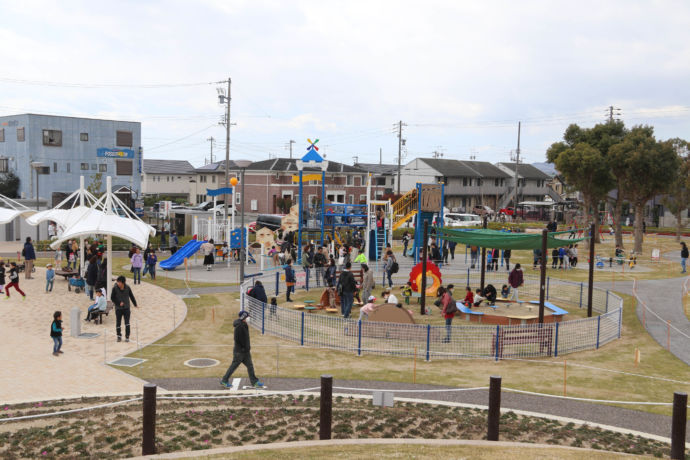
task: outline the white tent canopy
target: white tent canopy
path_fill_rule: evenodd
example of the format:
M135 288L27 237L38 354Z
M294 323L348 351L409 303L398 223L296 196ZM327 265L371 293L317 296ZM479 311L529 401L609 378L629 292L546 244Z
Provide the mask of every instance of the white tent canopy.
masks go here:
M69 227L78 222L97 201L97 200L89 191L84 188L84 177L80 176L80 188L71 194L56 206L52 209L38 212L26 220L31 225L37 225L45 221L53 221L64 230Z
M17 216L29 217L37 212L3 195L0 195L0 224L6 224L13 221Z

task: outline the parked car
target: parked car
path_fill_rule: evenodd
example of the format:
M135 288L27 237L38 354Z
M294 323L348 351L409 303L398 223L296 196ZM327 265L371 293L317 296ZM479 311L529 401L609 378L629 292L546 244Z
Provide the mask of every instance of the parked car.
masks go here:
M201 203L200 203L190 209L192 209L198 211L207 211L214 207L214 202L212 201L205 201ZM215 204L216 206L224 204L224 200L216 200Z
M208 211L213 212L218 216L224 216L225 214L225 208L224 204L218 204L214 207L212 207L208 209ZM235 210L233 206L229 204L228 211L228 216L231 216L235 214Z
M478 205L473 207L473 213L482 216L486 215L490 218L494 215L494 211L489 207L485 205Z
M503 214L507 216L513 216L515 212L514 208L510 207L505 207L507 208L502 208L499 210L499 214Z
M482 225L482 220L480 216L475 214L453 213L446 213L444 217L444 226L453 227L465 227L478 226Z
M278 229L281 227L282 219L282 215L261 214L257 216L256 227L255 227L257 231L264 227L266 227L273 231Z
M256 231L257 222L255 221L248 224L248 228L250 233L255 233Z

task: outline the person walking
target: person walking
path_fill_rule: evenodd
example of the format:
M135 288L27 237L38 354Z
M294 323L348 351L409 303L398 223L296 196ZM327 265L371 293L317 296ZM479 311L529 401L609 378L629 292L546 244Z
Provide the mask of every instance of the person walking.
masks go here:
M681 255L680 253L681 261L681 266L682 270L681 273L686 273L687 260L688 260L689 255L689 251L687 246L685 242L681 242Z
M125 342L129 342L130 330L130 318L131 314L130 305L130 301L134 306L138 308L138 305L130 287L126 283L126 278L122 275L117 278L115 285L112 287L111 300L115 306L116 320L116 326L117 342L122 342L121 323L124 318L125 324Z
M315 270L316 283L317 287L320 287L321 280L324 278L324 267L327 261L325 256L323 253L323 247L319 245L319 247L313 258Z
M449 241L448 246L451 258L451 261L455 261L454 260L455 251L457 243L454 241Z
M174 253L178 251L179 241L176 230L172 230L170 238L170 249L171 255L176 254Z
M12 286L22 295L22 300L26 300L26 295L19 287L19 281L18 268L16 262L10 262L10 270L9 277L10 283L5 286L5 290L6 298L9 299L10 295L9 291Z
M214 264L214 254L215 248L213 239L209 239L209 240L202 244L200 248L204 257L203 263L207 271L211 271Z
M474 269L477 263L479 255L479 250L477 246L473 245L470 247L471 263L471 269Z
M46 267L46 293L51 292L52 292L53 286L54 284L55 272L53 268L52 264L48 263Z
M141 270L143 266L143 257L139 248L135 248L134 252L131 258L131 262L133 275L133 284L135 285L141 283Z
M371 293L375 287L375 282L373 272L367 264L362 264L363 276L361 287L362 295L362 299L368 299L371 295Z
M243 364L247 367L247 371L249 376L251 385L255 388L263 388L264 384L256 377L253 364L250 350L251 350L249 329L247 324L250 316L248 311L243 310L239 312L239 318L233 322L234 330L234 338L233 361L220 381L220 385L226 388L231 388L232 386L229 382L230 378L239 365Z
M63 353L61 350L62 342L62 333L63 331L62 326L62 322L61 311L55 311L53 316L54 318L51 327L50 335L53 340L54 344L53 349L53 356L58 356Z
M388 280L389 287L392 287L393 283L392 282L392 275L395 273L394 264L397 265L397 262L392 250L388 250L386 254L386 259L384 268L385 272L385 276L387 276ZM385 277L384 279L384 285L385 283Z
M349 318L354 300L354 294L357 288L355 279L351 271L351 263L347 261L338 281L337 291L341 299L341 311L344 318Z
M440 300L442 308L442 314L445 320L446 330L446 338L442 341L445 343L449 343L451 338L452 323L454 316L457 311L457 307L455 301L452 297L452 290L454 286L451 284L446 288L440 287L438 293L441 298Z
M155 280L156 278L156 272L157 256L155 250L151 250L149 254L146 262L149 274L151 278L151 280Z
M324 280L327 287L334 287L336 283L337 268L335 263L335 259L331 257L329 265L326 270L324 276Z
M31 272L32 274L33 265L36 258L35 252L31 237L27 237L26 240L22 254L25 260L25 266L24 270L25 274L25 279L32 279Z
M290 294L295 291L296 278L294 270L292 266L292 260L288 259L286 263L285 270L286 292L286 302L292 302L292 299L290 299Z
M521 269L521 266L518 262L510 273L508 281L512 289L510 300L513 301L519 301L519 289L524 283L524 278L523 273Z
M402 237L403 249L403 257L407 257L408 247L411 238L409 233L407 230L403 233Z
M86 293L89 297L90 300L94 300L94 292L95 286L97 282L98 276L98 267L97 256L93 255L88 262L88 266L86 272L86 284L87 286Z
M144 267L142 271L142 276L145 276L147 272L148 268L146 264L146 262L148 258L149 253L153 250L151 243L148 243L146 248L144 251L143 255L143 259ZM199 248L203 251L202 247L204 246L202 245L203 246Z
M5 265L4 261L0 261L0 294L3 294L4 292L6 282L5 275Z
M504 260L506 265L506 269L509 273L510 271L510 260L512 253L511 249L505 249L503 253Z

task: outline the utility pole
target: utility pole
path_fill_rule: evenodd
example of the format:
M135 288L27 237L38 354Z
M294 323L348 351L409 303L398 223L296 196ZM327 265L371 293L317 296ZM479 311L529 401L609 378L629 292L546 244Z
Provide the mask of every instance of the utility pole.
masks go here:
M210 159L209 163L213 163L213 148L215 140L215 138L211 136L212 137L207 138L207 141L210 141Z
M398 157L397 180L397 194L400 195L400 186L401 164L401 160L403 140L402 136L402 132L403 122L399 120L398 127L398 136L399 140L398 151Z
M379 164L382 165L382 148L380 148L379 157L380 155L380 160Z
M514 209L514 213L517 218L518 195L519 183L518 172L518 168L520 160L520 142L521 126L521 122L519 122L518 127L518 135L516 155L515 178L515 186Z
M292 146L297 142L293 140L290 140L289 143L289 148L290 154L289 158L292 159L293 157L293 151Z
M354 156L353 158L354 162L354 165L357 165L358 161L358 156Z
M616 108L612 105L608 107L608 120L609 122L613 122L614 120L614 115L619 116L620 116L620 108ZM615 113L613 112L616 111Z
M218 88L218 96L220 104L226 104L226 110L224 123L226 128L226 142L225 169L224 173L225 177L225 188L229 188L229 166L230 144L231 111L231 78L228 78L227 83L227 94L224 94L224 90L222 88ZM226 192L224 195L224 214L225 222L227 222L228 216L228 196ZM217 82L221 84L226 82Z

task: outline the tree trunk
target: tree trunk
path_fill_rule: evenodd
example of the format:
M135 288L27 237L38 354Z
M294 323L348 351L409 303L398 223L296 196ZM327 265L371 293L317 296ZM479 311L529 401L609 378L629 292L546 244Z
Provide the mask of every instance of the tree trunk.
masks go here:
M614 216L615 244L623 249L624 245L623 245L622 222L622 198L620 195L620 188L619 191L619 195L616 200L614 206Z
M634 250L636 254L641 254L642 250L643 240L643 232L644 210L644 201L639 200L634 202L635 215L634 230Z
M682 208L681 210L678 206L678 210L675 214L676 222L677 220L676 227L676 242L680 242L681 238L682 228Z

